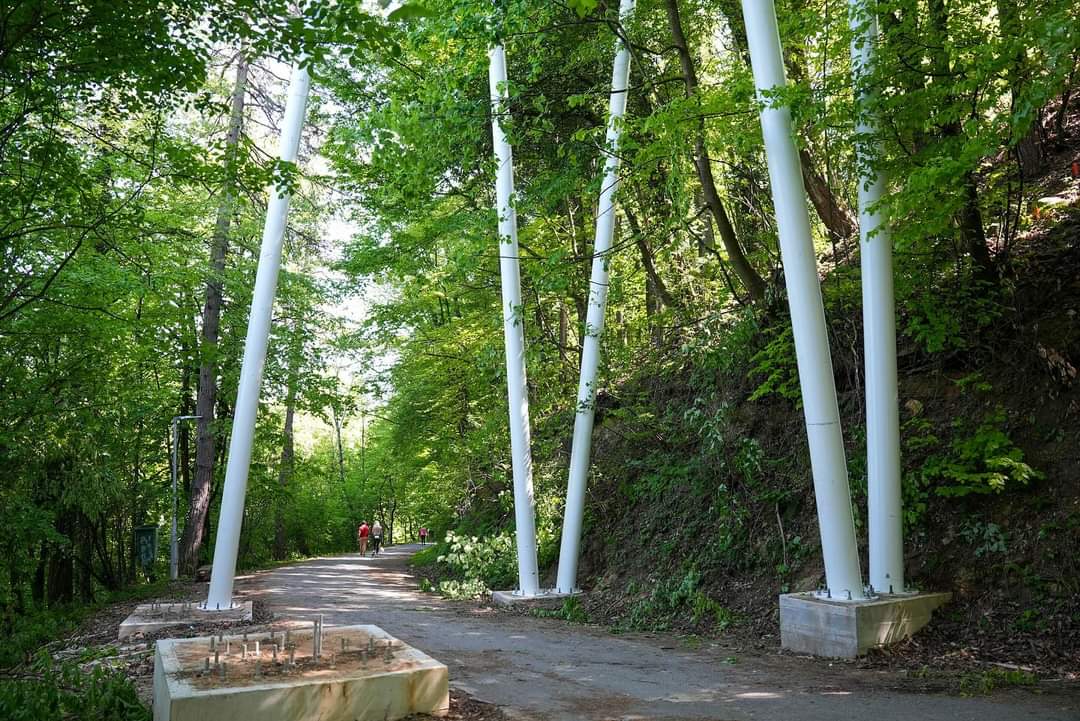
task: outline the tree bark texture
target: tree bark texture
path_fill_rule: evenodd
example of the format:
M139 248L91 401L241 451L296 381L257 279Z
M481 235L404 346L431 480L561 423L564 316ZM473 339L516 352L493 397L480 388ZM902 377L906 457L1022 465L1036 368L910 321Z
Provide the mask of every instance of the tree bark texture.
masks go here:
M238 61L225 151L226 157L225 174L211 247L211 254L204 308L196 412L200 417L197 422L196 471L190 494L187 518L181 542L181 563L186 573L194 573L205 538L204 530L208 519L215 462L214 412L217 399L218 346L223 290L223 280L229 233L234 207L239 144L243 122L248 66L242 54Z

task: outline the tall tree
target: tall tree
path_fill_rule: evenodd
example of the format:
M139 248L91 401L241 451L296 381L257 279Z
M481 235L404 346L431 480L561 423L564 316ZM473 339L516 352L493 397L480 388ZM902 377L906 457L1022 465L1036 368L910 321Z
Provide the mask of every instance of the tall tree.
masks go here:
M749 295L755 301L764 300L766 283L750 262L738 238L719 193L714 177L708 149L704 116L700 112L694 120L693 141L694 145L693 152L694 162L706 204L713 216L731 266ZM697 92L699 84L695 67L681 19L678 0L664 0L672 42L678 54L686 97L693 98Z
M196 471L189 498L189 506L181 546L182 564L187 572L193 572L198 564L210 502L215 464L215 413L217 401L219 360L218 347L222 308L224 271L228 251L230 226L233 218L240 158L240 144L243 125L248 72L247 61L242 50L237 56L236 71L224 151L225 158L223 179L212 242L202 319L199 377L196 404L197 424Z

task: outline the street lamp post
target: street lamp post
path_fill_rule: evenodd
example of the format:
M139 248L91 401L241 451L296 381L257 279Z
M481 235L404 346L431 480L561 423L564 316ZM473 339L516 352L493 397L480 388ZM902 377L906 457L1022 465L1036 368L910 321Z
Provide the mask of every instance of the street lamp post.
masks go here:
M172 451L171 456L172 490L172 515L170 537L170 580L177 580L179 563L178 552L178 485L177 480L178 458L178 427L180 421L201 419L200 415L183 415L174 417L171 422Z

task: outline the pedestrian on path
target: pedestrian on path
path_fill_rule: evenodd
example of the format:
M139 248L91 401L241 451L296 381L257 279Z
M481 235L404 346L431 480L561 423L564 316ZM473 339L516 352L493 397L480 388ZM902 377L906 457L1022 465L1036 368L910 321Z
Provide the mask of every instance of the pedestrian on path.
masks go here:
M421 545L426 545L426 541L428 533L427 527L421 527L419 530L419 536Z
M369 527L365 521L362 522L358 529L358 539L361 558L362 557L366 556L367 544L370 531Z
M383 530L380 522L376 520L371 528L371 532L373 547L373 556L377 556L379 554L382 538Z

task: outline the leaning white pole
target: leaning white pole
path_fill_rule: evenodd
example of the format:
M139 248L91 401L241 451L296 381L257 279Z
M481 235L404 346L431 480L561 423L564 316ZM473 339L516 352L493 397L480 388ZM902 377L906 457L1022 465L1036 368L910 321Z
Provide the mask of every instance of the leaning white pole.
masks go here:
M767 97L771 91L784 88L786 80L773 0L741 0L754 78L762 108L761 120L789 302L822 543L828 593L837 600L864 598L851 506L845 455L818 272L798 154L793 140L790 109Z
M271 197L268 205L242 363L214 554L212 572L206 608L211 611L231 608L234 578L261 383L269 338L272 310L280 266L290 195L271 188ZM310 82L308 71L298 65L293 67L280 142L280 157L283 162L292 163L296 161L305 114Z
M606 158L597 214L589 299L583 345L578 394L556 588L559 593L572 593L576 587L586 488L590 461L595 399L609 275L609 253L613 241L615 218L615 196L619 186L620 159L618 152L622 118L625 114L629 81L630 51L620 38L614 63L605 152ZM634 11L635 0L621 0L619 14L624 25Z
M489 74L494 152L497 163L496 196L497 201L500 263L508 393L519 581L518 595L535 596L539 592L532 471L530 430L526 374L524 328L523 324L516 211L514 207L514 187L512 151L501 125L501 118L507 111L507 73L504 47L496 45L489 52Z
M876 17L867 0L849 0L849 19L853 34L851 48L852 70L856 107L856 149L859 172L859 214L863 304L868 474L869 583L878 592L899 593L904 591L904 570L898 396L891 233L878 207L885 190L886 177L878 168L882 150L877 140L877 126L868 102L871 94L865 83L871 72L878 29Z

